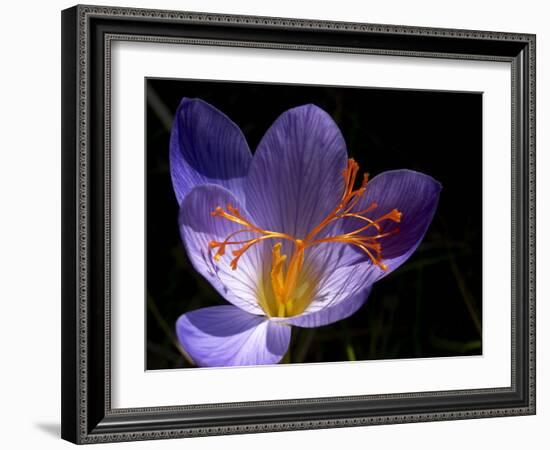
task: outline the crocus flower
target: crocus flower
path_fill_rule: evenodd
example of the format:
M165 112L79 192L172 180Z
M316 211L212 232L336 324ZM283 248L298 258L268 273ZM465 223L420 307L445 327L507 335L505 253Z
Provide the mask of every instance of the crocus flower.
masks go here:
M325 111L312 104L297 107L284 112L267 131L253 156L239 127L215 107L199 99L183 98L175 115L170 142L170 162L173 187L180 206L179 225L184 245L193 267L227 300L228 305L208 307L183 314L176 322L177 339L198 366L236 366L274 364L280 361L288 349L292 327L319 327L347 318L363 305L373 284L403 264L419 245L433 217L442 185L429 176L409 170L386 171L369 181L367 174L356 184L359 168L356 162L348 158L345 142L338 127Z

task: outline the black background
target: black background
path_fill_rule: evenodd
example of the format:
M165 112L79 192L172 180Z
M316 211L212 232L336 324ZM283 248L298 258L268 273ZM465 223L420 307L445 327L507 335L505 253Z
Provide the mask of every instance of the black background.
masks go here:
M407 168L426 173L442 183L443 189L434 219L420 247L402 267L375 284L365 305L350 318L331 325L314 329L301 329L293 327L289 361L305 363L354 360L432 357L481 354L482 204L482 94L467 93L246 83L148 79L146 83L147 199L147 369L164 369L190 366L175 346L174 325L180 314L199 308L226 303L206 281L192 269L182 246L177 224L178 206L171 184L168 157L171 120L182 97L198 97L217 107L241 127L252 151L275 119L288 108L312 102L328 112L339 126L348 146L348 152L371 177L386 170Z

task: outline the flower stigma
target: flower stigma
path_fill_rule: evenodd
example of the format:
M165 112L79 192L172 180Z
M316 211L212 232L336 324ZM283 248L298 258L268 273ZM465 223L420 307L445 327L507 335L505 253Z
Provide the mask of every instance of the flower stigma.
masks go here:
M214 261L218 261L225 255L227 246L241 246L231 251L233 257L229 264L232 269L237 270L239 260L243 254L257 243L271 239L279 240L272 247L271 269L268 275L269 282L264 287L261 283L258 295L260 307L271 317L291 317L304 311L313 297L316 283L303 270L306 249L322 244L331 243L349 244L359 249L369 257L373 264L385 271L389 268L383 261L380 239L399 232L398 228L384 232L382 222L401 223L402 213L395 209L375 219L368 217L378 206L374 201L366 209L354 211L365 192L369 174L364 174L359 188L354 189L359 168L358 164L351 157L343 173L344 181L344 190L340 201L330 213L302 239L280 232L263 229L241 215L238 209L227 203L225 210L219 206L210 214L214 217L219 217L235 223L243 227L231 233L222 241L210 241L209 246L217 252L213 255ZM353 231L332 236L318 236L326 227L337 220L354 219L361 224ZM282 251L282 241L289 241L292 245L289 259ZM243 233L247 233L247 238L239 238ZM374 234L364 234L374 229Z

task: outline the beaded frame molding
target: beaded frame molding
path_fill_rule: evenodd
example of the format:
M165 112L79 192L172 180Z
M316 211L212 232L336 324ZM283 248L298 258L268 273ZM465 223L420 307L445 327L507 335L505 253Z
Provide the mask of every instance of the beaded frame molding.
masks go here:
M524 34L263 17L242 16L78 5L62 12L62 437L76 444L322 428L535 414L535 35ZM512 237L511 386L482 389L199 405L126 409L112 409L111 403L110 308L110 85L111 43L116 40L184 44L420 57L503 61L511 63L512 137Z

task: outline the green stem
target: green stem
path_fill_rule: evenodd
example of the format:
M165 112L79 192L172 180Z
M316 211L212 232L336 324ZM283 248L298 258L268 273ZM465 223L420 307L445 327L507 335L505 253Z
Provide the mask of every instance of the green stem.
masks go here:
M147 304L149 311L150 311L160 327L176 348L181 355L192 365L195 366L194 362L181 345L169 326L162 316L154 300L151 295L148 295L147 300Z
M357 359L349 331L345 323L346 322L341 322L341 326L344 335L345 349L346 354L349 361L356 361Z
M290 337L288 349L283 358L281 361L281 364L288 364L292 363L292 351L291 351L293 344L296 339L295 331L291 326L291 337Z
M312 328L304 328L300 330L299 337L301 338L297 341L296 350L294 357L294 362L298 363L302 363L305 359L316 334L316 329Z
M467 288L466 283L455 261L454 256L450 260L451 269L456 280L460 291L464 300L464 302L472 320L477 331L480 337L482 336L482 325L476 310L475 303L474 299L469 289Z

